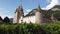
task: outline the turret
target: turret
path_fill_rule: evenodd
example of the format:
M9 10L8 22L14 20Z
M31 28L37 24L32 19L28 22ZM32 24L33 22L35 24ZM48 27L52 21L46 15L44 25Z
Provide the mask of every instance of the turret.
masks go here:
M19 23L19 19L24 16L23 10L22 6L19 6L16 10L14 16L15 14L14 19L14 23Z
M23 11L23 7L21 6L19 6L18 9L19 11Z
M40 12L41 14L41 9L39 4L37 9L39 13Z
M19 17L18 20L19 18L19 22L20 24L23 20L24 14L22 5L21 7L20 5L18 11L19 9Z
M23 9L23 7L21 6L18 7L19 16L24 16Z
M36 22L39 24L42 23L42 18L43 18L41 10L40 5L38 5L37 12L35 14L36 18Z

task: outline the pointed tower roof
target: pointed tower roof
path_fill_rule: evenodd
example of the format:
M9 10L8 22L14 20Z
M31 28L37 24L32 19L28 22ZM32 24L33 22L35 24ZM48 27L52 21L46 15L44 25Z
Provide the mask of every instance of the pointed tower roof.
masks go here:
M23 7L21 6L19 6L18 9L19 11L23 11Z
M18 9L17 7L15 13L19 11L23 11L23 7L22 6L18 6Z
M38 12L41 12L40 3L38 6L38 10L37 8Z
M19 4L18 9L17 7L15 13L21 11L23 12L23 8L21 3L20 5L21 0L19 0Z

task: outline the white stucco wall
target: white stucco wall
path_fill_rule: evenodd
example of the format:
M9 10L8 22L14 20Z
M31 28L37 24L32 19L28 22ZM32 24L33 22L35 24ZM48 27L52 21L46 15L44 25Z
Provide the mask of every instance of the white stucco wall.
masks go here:
M19 19L19 23L23 22L20 20L23 20L23 16L22 15Z
M36 18L36 22L39 24L43 22L43 17L41 12L36 12L35 14Z
M30 17L25 17L23 18L23 22L25 22L29 23L31 21L33 23L35 23L35 16L28 16ZM20 18L19 23L21 23L22 18L21 20Z
M17 12L14 14L13 23L17 23Z

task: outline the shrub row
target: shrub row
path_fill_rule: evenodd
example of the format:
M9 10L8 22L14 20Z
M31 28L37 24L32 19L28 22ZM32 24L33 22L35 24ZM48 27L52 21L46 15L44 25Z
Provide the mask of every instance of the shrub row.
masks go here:
M40 27L44 30L46 34L60 34L60 22L55 22L57 23L52 23L40 25Z
M40 33L44 34L40 31L42 30L43 31L40 27L39 25L31 23L27 24L29 23L23 23L19 24L0 24L0 34L42 34Z
M58 23L54 23L44 24L40 25L31 23L27 24L29 23L25 23L15 24L0 24L0 34L60 34L60 22L56 22Z

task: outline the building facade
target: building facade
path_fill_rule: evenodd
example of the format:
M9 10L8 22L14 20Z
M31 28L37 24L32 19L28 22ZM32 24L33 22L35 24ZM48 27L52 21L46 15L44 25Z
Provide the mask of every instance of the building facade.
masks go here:
M15 12L14 15L13 23L20 23L24 22L29 23L29 22L41 24L39 23L48 23L54 21L53 18L54 20L54 16L51 17L51 19L44 18L43 15L43 14L41 10L40 6L39 4L37 10L33 15L25 16L24 17L23 7L21 6L18 7Z

